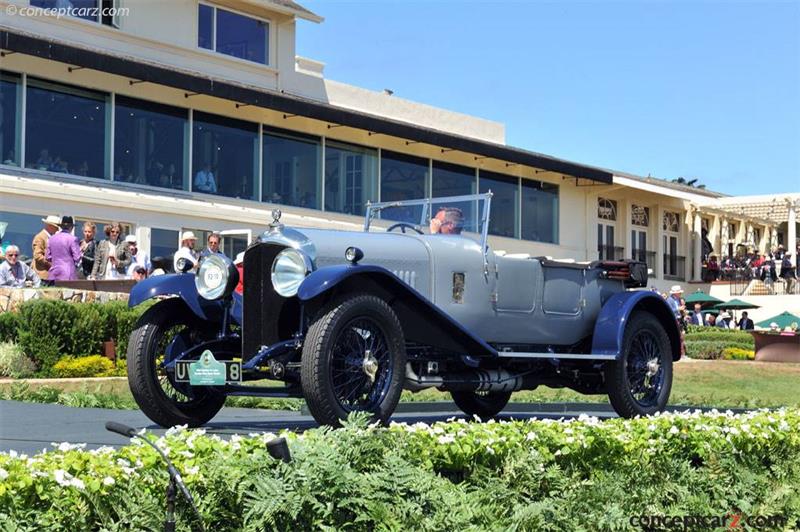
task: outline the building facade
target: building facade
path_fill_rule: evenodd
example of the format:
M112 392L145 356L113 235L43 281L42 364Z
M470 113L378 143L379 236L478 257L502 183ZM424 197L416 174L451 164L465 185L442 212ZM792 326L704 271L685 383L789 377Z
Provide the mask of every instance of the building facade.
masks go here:
M493 191L490 243L495 249L577 260L640 258L651 266L655 286L702 279L703 237L708 238L716 254L736 253L739 243L764 252L793 234L779 235L780 222L765 214L726 208L724 195L603 169L507 146L503 124L406 100L386 92L376 92L326 79L323 63L295 55L296 20L320 23L322 18L290 0L174 0L158 3L133 0L0 0L0 223L6 223L2 244L17 243L26 254L45 214L62 214L103 224L119 220L152 256L168 256L177 249L180 231L223 232L223 250L233 256L270 222L272 208L281 207L285 223L297 226L360 230L366 202L427 198ZM67 5L82 8L63 17L46 10Z

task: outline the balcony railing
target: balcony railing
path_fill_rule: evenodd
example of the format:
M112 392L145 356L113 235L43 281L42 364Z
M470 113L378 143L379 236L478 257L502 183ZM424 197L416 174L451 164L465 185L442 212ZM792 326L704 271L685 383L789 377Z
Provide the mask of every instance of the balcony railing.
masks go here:
M624 247L608 246L598 246L598 260L610 260L619 261L624 259Z
M753 268L747 267L728 270L722 280L729 281L729 292L731 296L781 295L800 295L800 281L791 275L782 278L780 269L760 268Z
M631 258L634 260L645 263L650 273L649 274L650 277L654 277L656 270L656 252L647 250L637 249L633 249Z
M682 281L685 280L685 257L676 255L664 254L663 257L663 278L667 280L678 280Z

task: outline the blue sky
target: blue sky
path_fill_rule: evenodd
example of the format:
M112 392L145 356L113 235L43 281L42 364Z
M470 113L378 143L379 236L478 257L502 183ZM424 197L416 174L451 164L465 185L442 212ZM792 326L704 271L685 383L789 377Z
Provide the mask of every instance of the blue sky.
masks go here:
M302 4L326 19L322 24L300 23L298 34L298 54L326 62L325 77L376 90L390 88L401 97L505 123L508 144L583 163L660 178L696 177L709 188L730 194L800 192L800 1L594 1L490 1L300 0Z

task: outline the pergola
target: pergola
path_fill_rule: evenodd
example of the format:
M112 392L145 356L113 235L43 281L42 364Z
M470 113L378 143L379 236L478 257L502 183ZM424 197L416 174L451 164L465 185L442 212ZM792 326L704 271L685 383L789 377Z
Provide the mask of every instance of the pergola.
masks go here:
M768 195L734 196L730 197L706 198L695 200L695 205L701 209L721 212L733 216L741 216L756 220L768 222L773 225L773 237L770 242L775 242L776 236L775 227L782 223L787 222L787 246L792 255L792 263L797 267L797 257L794 248L797 241L797 231L798 211L800 211L800 193L784 193L786 194Z

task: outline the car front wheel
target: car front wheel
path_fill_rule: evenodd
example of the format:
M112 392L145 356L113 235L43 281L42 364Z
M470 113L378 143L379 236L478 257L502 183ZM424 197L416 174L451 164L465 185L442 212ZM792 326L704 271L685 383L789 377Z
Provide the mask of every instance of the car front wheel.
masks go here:
M336 426L353 411L369 412L373 421L386 422L393 412L399 400L402 389L406 356L402 329L396 314L385 301L373 295L354 295L337 301L323 310L308 330L303 348L301 367L302 390L311 414L321 424Z
M177 299L167 299L156 304L143 314L130 337L127 356L129 385L134 399L146 416L154 422L164 427L184 424L193 427L203 425L217 414L224 404L225 396L208 387L190 386L186 383L175 382L173 374L166 371L164 365L174 356L198 343L208 330L215 330L206 322L202 322Z
M610 402L619 416L628 418L638 416L651 415L664 409L669 398L673 375L672 367L673 361L668 335L658 320L649 313L633 314L627 325L624 336L621 355L619 359L607 365L605 374Z

